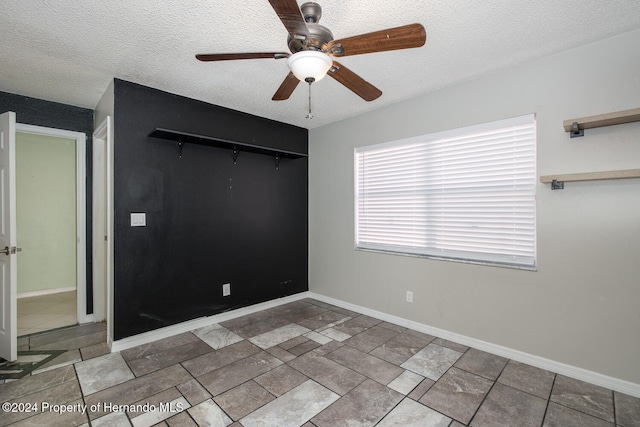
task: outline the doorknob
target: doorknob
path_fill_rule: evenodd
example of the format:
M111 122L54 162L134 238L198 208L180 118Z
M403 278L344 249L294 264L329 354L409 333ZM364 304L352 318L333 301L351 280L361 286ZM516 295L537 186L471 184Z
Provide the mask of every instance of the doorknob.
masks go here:
M4 246L6 247L2 250L0 250L0 253L2 253L6 255L15 254L22 251L22 248L17 247L13 247L9 248L8 246Z

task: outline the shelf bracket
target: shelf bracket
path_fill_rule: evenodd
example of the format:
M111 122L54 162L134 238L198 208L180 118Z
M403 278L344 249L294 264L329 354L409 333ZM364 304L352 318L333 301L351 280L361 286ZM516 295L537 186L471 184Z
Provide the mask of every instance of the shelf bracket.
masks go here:
M564 183L563 181L559 181L555 179L551 181L551 189L554 190L563 190L564 188Z
M181 139L178 139L177 144L178 142L178 148L179 158L182 159L182 155L183 151L184 143Z
M633 109L586 117L564 120L563 125L564 130L571 133L570 138L582 136L584 135L583 130L588 129L630 123L640 121L640 108Z
M237 146L234 145L232 154L234 166L235 165L237 164L237 159L239 154L239 150L238 150Z
M280 154L281 153L276 153L275 160L276 171L278 168L279 170L279 164L281 159Z
M584 129L579 129L579 127L578 122L573 122L572 125L570 133L570 138L580 137L584 136Z

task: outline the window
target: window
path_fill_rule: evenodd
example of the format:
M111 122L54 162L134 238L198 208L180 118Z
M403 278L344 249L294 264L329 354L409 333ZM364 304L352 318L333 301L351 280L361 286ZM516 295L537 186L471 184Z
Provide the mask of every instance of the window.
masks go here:
M469 262L484 263L531 269L535 268L535 236L536 140L535 115L524 116L392 142L355 149L355 162L356 248Z

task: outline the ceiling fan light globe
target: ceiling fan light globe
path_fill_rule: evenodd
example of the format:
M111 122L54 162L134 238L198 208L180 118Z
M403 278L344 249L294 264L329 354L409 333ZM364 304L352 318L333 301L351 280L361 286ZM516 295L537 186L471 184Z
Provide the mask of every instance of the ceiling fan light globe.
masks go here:
M309 78L313 78L315 82L321 80L326 74L331 67L333 63L332 59L326 54L318 51L300 51L290 56L287 61L287 64L292 73L301 81L305 81Z

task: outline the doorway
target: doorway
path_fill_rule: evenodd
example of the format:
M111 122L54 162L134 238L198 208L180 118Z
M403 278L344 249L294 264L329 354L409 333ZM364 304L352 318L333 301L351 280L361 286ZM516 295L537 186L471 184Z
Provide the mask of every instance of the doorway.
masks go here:
M22 249L18 262L17 288L18 336L35 333L93 320L86 313L86 202L85 187L86 167L85 151L86 136L82 133L28 125L16 124L16 220L18 244Z

